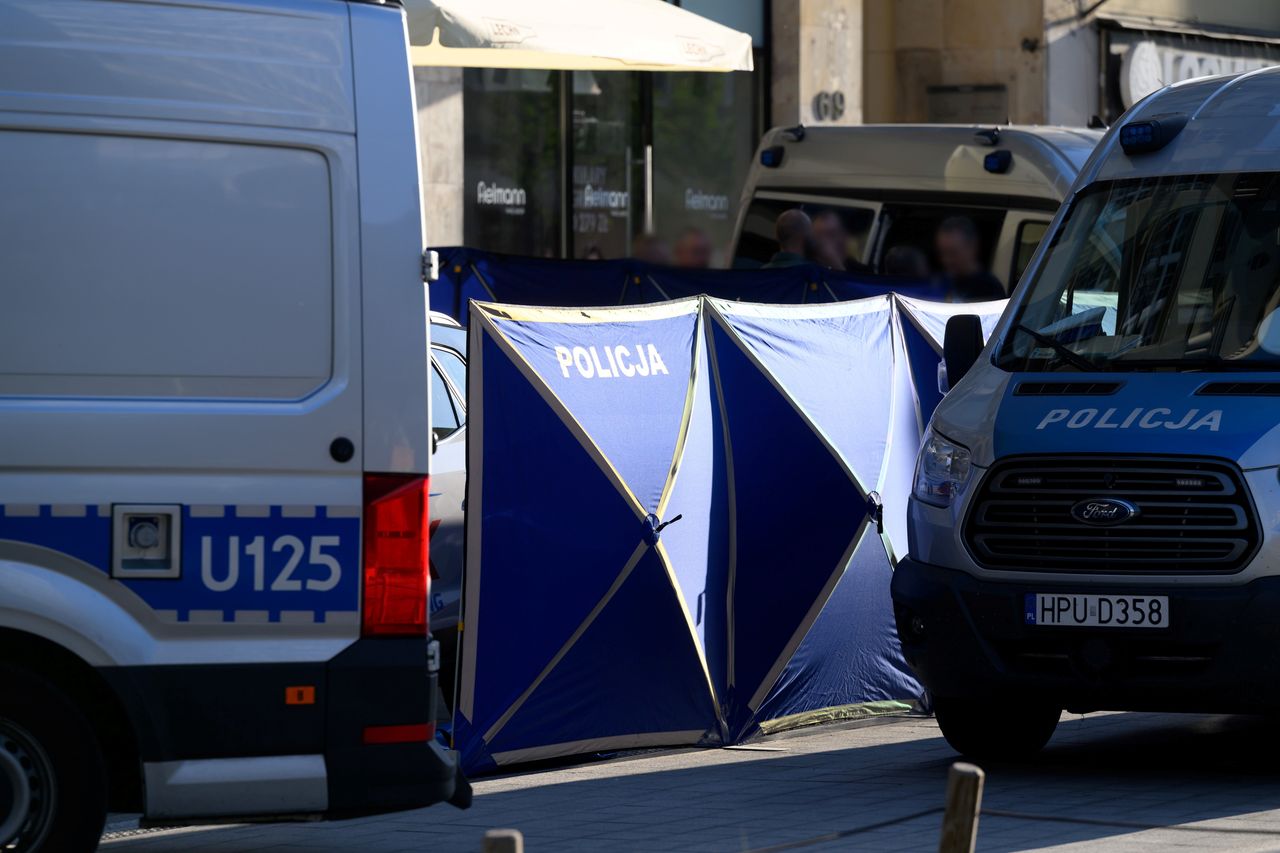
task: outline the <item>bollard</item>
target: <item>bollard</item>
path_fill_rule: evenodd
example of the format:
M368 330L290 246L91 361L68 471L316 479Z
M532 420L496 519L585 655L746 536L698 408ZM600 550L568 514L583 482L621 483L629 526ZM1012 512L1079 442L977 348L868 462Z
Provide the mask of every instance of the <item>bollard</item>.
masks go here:
M975 849L978 821L985 775L982 769L972 764L957 762L949 769L946 797L946 804L938 853L972 853Z
M482 853L523 853L523 836L519 830L511 829L493 829L485 833L482 844Z

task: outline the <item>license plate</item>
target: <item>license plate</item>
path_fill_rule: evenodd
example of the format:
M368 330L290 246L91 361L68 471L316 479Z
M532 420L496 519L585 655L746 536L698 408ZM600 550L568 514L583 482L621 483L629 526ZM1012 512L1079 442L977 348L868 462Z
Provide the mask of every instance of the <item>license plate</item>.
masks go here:
M1165 628L1169 623L1169 602L1166 596L1103 595L1086 594L1030 594L1025 595L1024 616L1026 625L1073 627Z

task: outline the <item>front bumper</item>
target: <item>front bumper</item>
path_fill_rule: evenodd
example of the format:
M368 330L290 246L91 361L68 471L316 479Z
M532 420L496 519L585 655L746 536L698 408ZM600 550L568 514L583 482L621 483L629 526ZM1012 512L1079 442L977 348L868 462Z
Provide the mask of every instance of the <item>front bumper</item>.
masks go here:
M1180 586L1143 584L1139 578L1126 585L1066 583L1053 579L1014 582L979 580L970 574L905 558L896 566L891 593L904 656L928 689L938 697L1043 702L1074 711L1107 710L1147 710L1231 713L1269 712L1280 708L1280 577L1266 577L1239 586ZM1162 630L1029 626L1024 623L1024 596L1028 593L1101 593L1169 596L1170 627Z

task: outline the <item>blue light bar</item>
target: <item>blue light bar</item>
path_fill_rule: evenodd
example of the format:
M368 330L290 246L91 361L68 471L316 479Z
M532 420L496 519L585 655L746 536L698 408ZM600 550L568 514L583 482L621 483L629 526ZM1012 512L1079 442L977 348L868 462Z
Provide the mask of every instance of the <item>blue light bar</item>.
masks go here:
M1012 152L1003 149L988 153L984 156L983 165L985 170L990 173L997 174L1004 174L1010 169L1012 162Z
M777 145L765 149L760 152L760 161L763 166L767 168L776 168L781 165L785 150L783 146Z
M1121 148L1130 156L1152 152L1162 149L1182 130L1187 121L1187 115L1179 113L1156 116L1145 120L1128 123L1119 129Z

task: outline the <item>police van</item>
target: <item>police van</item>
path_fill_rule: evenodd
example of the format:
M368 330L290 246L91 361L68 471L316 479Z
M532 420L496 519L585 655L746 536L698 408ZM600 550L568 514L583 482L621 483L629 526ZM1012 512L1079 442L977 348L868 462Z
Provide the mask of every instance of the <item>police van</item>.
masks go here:
M972 220L979 239L982 264L1009 290L1015 285L1088 156L1102 136L1099 130L1062 127L927 125L864 125L848 127L773 128L762 139L742 193L732 253L734 267L749 268L765 264L777 250L774 225L781 212L798 207L811 215L835 214L846 233L846 269L885 272L885 260L892 248L909 247L932 256L937 227L947 218L960 216Z
M985 348L976 317L951 319L944 344L947 376L956 385L934 413L919 456L909 514L909 558L899 563L891 586L904 654L933 695L940 729L955 748L969 754L1029 754L1049 741L1062 710L1273 712L1280 708L1280 533L1280 140L1274 107L1280 100L1280 70L1268 69L1239 76L1199 79L1164 88L1136 105L1111 129L1083 171Z
M455 755L433 740L436 668L427 622L428 470L431 444L416 124L403 10L394 4L312 0L169 0L158 2L0 0L0 792L0 849L74 851L94 849L108 809L141 813L152 823L296 816L342 817L468 799Z

